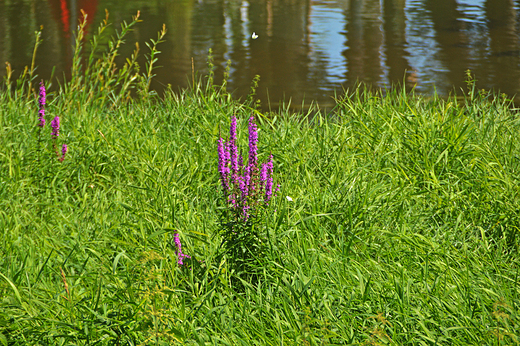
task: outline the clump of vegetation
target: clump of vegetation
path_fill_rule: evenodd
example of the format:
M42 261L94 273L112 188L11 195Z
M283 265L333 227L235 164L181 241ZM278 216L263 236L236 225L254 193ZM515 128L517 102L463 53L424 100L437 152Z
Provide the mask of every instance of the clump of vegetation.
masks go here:
M126 23L98 60L95 53L83 61L80 24L71 80L46 95L45 111L60 116L60 141L71 148L61 163L51 142L52 160L32 158L38 155L42 105L37 96L34 67L14 83L8 77L0 96L0 279L0 345L223 344L304 345L387 344L391 345L478 344L509 345L520 344L518 226L520 154L520 120L517 109L505 97L475 90L472 81L466 95L445 100L392 91L385 94L357 89L342 96L331 114L323 114L319 109L297 114L284 110L264 115L251 106L233 101L224 88L200 81L180 93L167 92L161 99L149 91L159 40L152 42L145 73L137 72L134 55L121 67L113 62L125 34L138 22ZM262 233L270 247L261 261L237 270L222 255L223 227L219 206L224 190L224 211L243 226L262 209ZM221 166L217 149L221 132L236 115L236 128L250 127L249 140L234 131L236 148L250 142L247 164L233 172L235 161L225 153L232 148L221 139ZM245 167L255 162L254 193L243 198L239 177L247 178ZM269 198L272 188L262 176L263 168L281 184L280 198ZM268 155L266 167L253 159L255 150ZM43 165L52 165L43 184L38 173ZM92 36L90 48L94 51L99 36ZM105 77L93 80L94 70ZM221 179L237 173L237 180ZM244 276L251 269L255 280ZM109 24L104 21L97 35ZM263 141L254 139L257 130Z

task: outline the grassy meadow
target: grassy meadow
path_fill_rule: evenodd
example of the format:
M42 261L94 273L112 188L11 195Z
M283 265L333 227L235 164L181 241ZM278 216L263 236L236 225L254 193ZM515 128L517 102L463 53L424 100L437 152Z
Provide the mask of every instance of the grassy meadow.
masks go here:
M45 128L38 127L38 80L32 66L17 82L6 78L0 100L0 345L520 345L520 287L519 228L520 120L517 109L505 98L477 90L469 80L466 95L445 100L396 90L385 94L359 89L340 97L334 110L326 115L316 108L295 114L284 110L265 114L254 108L254 96L242 103L233 100L222 86L213 86L211 75L180 93L168 92L159 98L149 91L158 52L151 41L147 69L138 72L132 56L117 71L113 67L118 45L133 22L124 27L103 54L81 54L81 29L70 80L47 95ZM275 184L281 184L263 221L268 249L258 281L237 283L221 250L218 219L221 193L218 170L217 140L228 131L231 116L236 114L239 146L247 149L247 122L252 113L257 121L259 160L264 161L273 154ZM174 235L179 233L184 253L192 257L178 266ZM60 135L51 139L50 124L54 116L60 116ZM69 149L61 163L54 151L65 142Z

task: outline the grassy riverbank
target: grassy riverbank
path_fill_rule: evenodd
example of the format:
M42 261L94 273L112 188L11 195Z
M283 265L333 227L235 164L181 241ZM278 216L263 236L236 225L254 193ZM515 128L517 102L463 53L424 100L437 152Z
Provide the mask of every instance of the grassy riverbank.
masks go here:
M61 116L59 143L69 144L64 162L57 161L47 125L40 138L35 97L1 93L0 126L0 232L0 343L12 345L49 344L172 344L172 340L196 345L324 345L369 344L414 345L455 344L510 345L520 343L518 230L519 220L520 119L507 102L471 91L465 100L444 100L394 93L385 96L359 92L340 100L333 116L279 113L264 115L234 101L214 89L197 88L176 96L169 94L161 102L151 97L103 105L82 101L63 92L47 96L47 117ZM259 151L261 161L273 153L275 180L282 185L266 223L271 235L268 265L258 285L233 288L226 265L216 257L221 240L216 236L219 189L216 148L220 129L228 128L230 115L238 115L239 141L246 145L247 120L254 111L259 125ZM193 256L188 266L178 267L172 235L179 232L185 253Z
M209 80L179 94L168 93L160 100L149 92L156 52L153 41L145 72L138 72L133 56L121 70L112 69L118 48L137 17L118 34L101 59L95 53L81 61L82 35L80 26L70 81L46 98L46 127L39 128L37 90L27 89L35 69L30 69L19 83L0 95L0 345L154 345L186 344L203 345L508 345L520 343L519 224L520 121L517 110L507 101L475 90L471 82L466 97L444 100L394 92L384 95L359 90L339 100L332 114L279 112L264 114L253 109L253 97L241 105ZM221 195L218 171L217 140L225 132L234 113L238 119L238 143L246 149L248 118L254 113L258 126L260 163L273 154L275 182L281 186L263 223L268 230L268 253L256 284L238 283L220 249L218 202ZM175 234L179 234L184 253L192 257L181 267L177 262ZM50 121L60 116L60 135L52 139ZM65 156L60 153L63 143L69 146Z

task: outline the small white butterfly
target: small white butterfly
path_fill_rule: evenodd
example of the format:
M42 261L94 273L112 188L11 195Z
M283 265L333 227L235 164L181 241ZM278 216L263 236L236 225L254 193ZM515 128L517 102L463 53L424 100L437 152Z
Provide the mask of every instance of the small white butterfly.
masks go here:
M258 35L254 32L253 31L251 38L253 39L257 39L258 37Z
M286 199L290 202L294 201L293 200L290 196L286 196Z

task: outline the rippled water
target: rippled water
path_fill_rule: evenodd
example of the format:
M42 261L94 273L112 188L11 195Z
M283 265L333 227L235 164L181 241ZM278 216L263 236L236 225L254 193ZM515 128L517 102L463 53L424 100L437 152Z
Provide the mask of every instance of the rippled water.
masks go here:
M130 55L137 40L143 50L149 38L155 38L164 22L168 30L165 42L160 45L160 66L153 87L159 91L169 84L175 89L187 86L192 77L192 66L201 73L205 73L209 48L213 51L217 81L222 80L227 60L231 60L229 87L236 97L245 97L256 74L261 76L258 95L265 107L289 100L298 105L315 101L327 106L332 105L334 92L353 87L358 81L385 88L404 82L407 87L429 95L436 91L442 95L464 87L465 72L468 68L475 74L480 88L499 89L511 96L518 93L520 72L519 21L520 1L504 0L278 0L165 0L161 1L123 0L50 0L46 1L6 0L0 3L0 58L9 62L18 73L31 62L35 31L43 25L43 43L38 50L37 61L39 75L48 79L54 66L56 76L65 76L70 69L74 31L82 8L88 13L89 33L95 32L107 9L113 22L111 35L123 20L129 20L139 9L142 21L127 39L127 43L121 53L121 59Z

